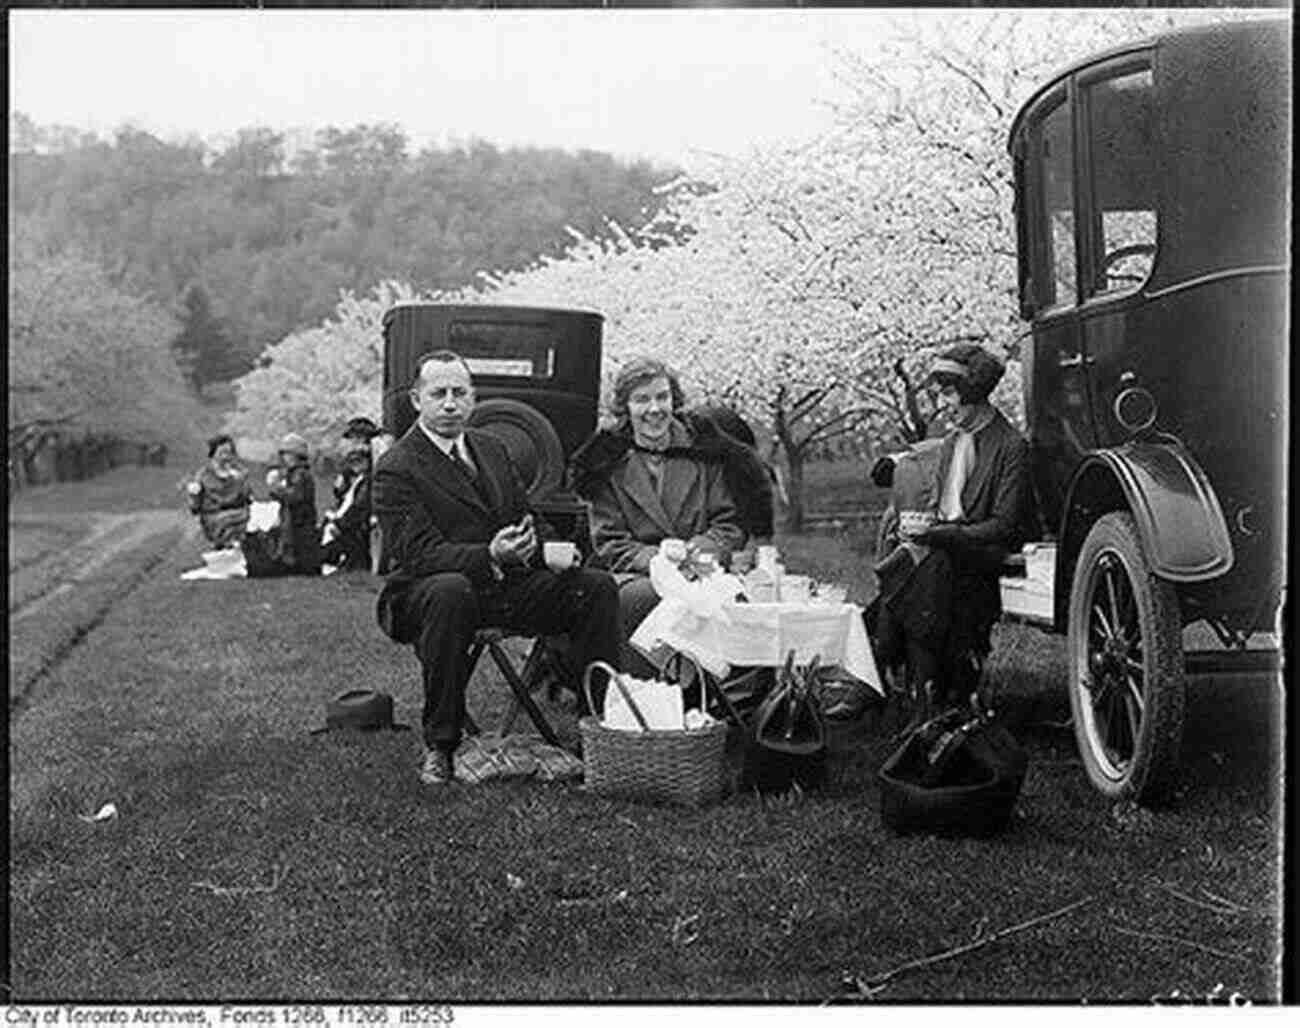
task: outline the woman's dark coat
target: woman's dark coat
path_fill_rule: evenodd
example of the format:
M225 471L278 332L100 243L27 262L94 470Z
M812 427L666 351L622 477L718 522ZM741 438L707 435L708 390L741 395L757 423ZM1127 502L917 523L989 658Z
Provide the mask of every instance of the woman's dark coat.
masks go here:
M276 535L275 558L295 574L317 574L320 570L320 542L315 502L315 479L307 462L297 462L286 467L282 484L269 487L270 495L281 503Z
M936 526L924 541L930 546L942 549L947 560L940 562L923 557L909 574L881 577L881 598L910 631L929 636L924 626L935 620L934 639L944 638L950 654L966 651L988 654L991 627L1002 613L999 574L1003 560L1034 535L1034 512L1027 442L996 409L990 422L974 434L975 461L961 492L962 516L959 521ZM932 495L940 495L950 467L958 435L952 431L940 445ZM883 563L898 546L896 513L891 508L886 514L878 540L878 557Z
M665 451L664 485L656 492L629 428L599 431L575 454L570 468L574 492L591 503L591 525L596 555L601 564L616 573L646 574L651 559L663 539L706 537L725 553L741 548L747 540L723 469L728 454L734 454L737 446L717 434L697 433L675 418L669 448Z
M196 477L200 491L190 499L190 511L198 515L205 537L215 546L225 546L237 543L243 535L250 515L252 492L246 472L240 467L223 473L214 463L210 462L204 466Z

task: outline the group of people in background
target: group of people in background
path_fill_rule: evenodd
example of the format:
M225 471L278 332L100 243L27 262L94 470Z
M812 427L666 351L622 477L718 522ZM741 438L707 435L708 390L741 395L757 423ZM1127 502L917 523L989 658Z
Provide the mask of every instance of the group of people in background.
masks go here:
M225 433L208 440L208 460L187 486L189 510L198 517L205 540L215 548L241 547L249 576L316 575L325 570L370 570L372 440L383 433L368 417L350 419L342 434L339 470L333 482L334 507L318 520L315 480L308 443L299 433L289 433L280 440L275 461L268 467L265 478L267 498L279 504L276 524L265 529L249 530L250 514L255 498L249 472L238 456L234 439Z

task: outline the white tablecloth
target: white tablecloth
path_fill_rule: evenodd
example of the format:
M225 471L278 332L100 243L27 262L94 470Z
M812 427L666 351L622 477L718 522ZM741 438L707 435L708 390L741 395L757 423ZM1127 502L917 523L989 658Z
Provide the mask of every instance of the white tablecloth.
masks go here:
M667 650L688 653L713 675L724 678L733 666L781 666L792 648L799 663L806 663L816 654L824 665L831 665L884 694L862 617L862 609L855 604L781 603L724 603L716 615L700 614L681 600L663 598L634 632L630 642L659 661Z

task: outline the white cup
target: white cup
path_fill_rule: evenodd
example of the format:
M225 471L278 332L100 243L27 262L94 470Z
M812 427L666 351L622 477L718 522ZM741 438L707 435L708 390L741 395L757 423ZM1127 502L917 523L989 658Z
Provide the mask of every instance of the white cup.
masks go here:
M810 576L787 574L780 579L780 601L791 603L809 603L811 596L811 581Z
M570 541L548 541L543 544L543 558L547 567L553 571L560 572L567 570L577 565L579 561L579 556L576 544Z
M847 589L844 585L823 583L818 585L815 599L821 603L838 605L847 602Z
M909 539L932 526L937 519L936 512L927 510L904 510L899 513L899 532L903 539Z
M685 541L677 538L666 538L660 541L659 551L667 560L675 565L681 564L686 558L688 554L688 548Z

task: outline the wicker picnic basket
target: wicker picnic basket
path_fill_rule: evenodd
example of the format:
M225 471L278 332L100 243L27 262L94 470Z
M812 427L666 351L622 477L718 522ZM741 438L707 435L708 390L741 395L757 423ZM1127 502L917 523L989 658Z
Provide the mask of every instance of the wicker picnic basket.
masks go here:
M586 790L602 795L694 806L711 802L723 796L726 784L725 751L727 724L720 721L692 730L653 730L645 727L645 721L615 668L599 660L588 666L582 682L590 710L595 710L591 692L592 673L600 670L608 676L611 687L618 688L643 730L637 732L607 728L596 715L582 718L579 723L582 738Z

